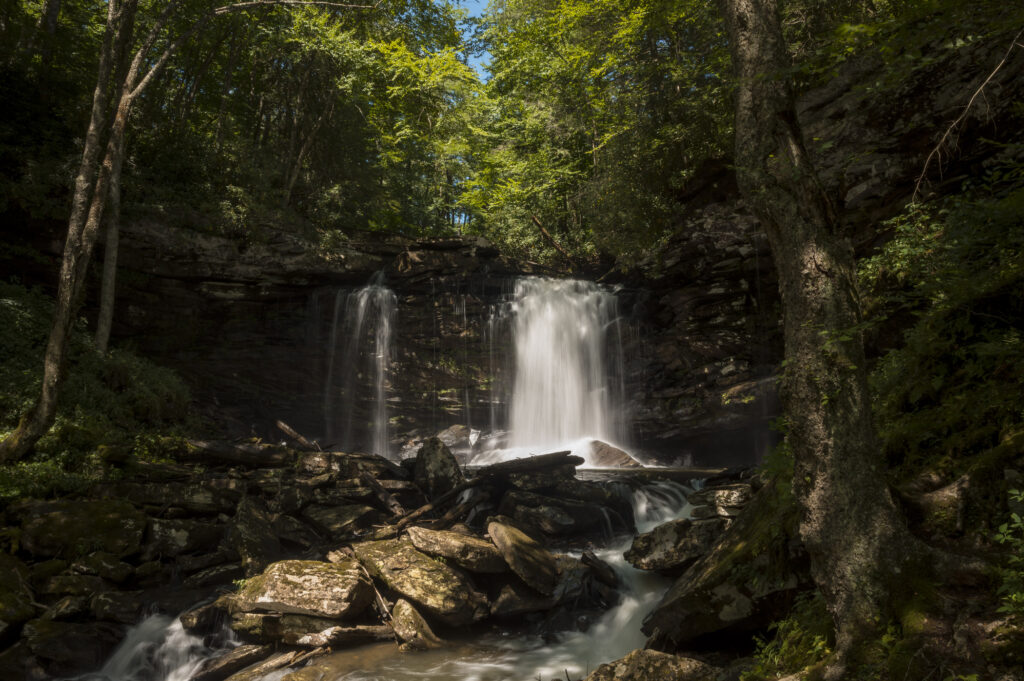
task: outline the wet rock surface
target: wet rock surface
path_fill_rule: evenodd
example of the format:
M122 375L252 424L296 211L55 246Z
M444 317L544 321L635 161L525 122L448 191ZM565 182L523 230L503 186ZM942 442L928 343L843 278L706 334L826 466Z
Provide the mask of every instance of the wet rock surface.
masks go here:
M670 574L680 572L696 560L710 552L729 524L729 520L717 518L705 520L693 520L688 518L671 521L659 526L650 532L637 536L625 554L625 559L637 569L662 571Z
M356 562L351 560L338 563L311 561L288 560L272 564L260 575L246 581L242 589L231 599L233 608L246 612L266 611L326 618L344 619L356 616L371 602L373 595L369 580Z
M648 647L661 650L675 650L708 634L724 632L750 632L765 627L782 616L798 591L810 583L809 566L806 555L797 537L795 506L780 504L773 484L761 489L708 552L691 564L675 582L644 622L643 631L649 636Z
M474 588L472 582L465 573L416 550L409 540L384 540L357 544L352 547L358 560L390 591L421 607L426 613L451 626L463 626L486 616L486 598Z
M619 660L602 665L586 678L586 681L711 681L716 678L719 670L698 660L672 655L652 650L635 650Z

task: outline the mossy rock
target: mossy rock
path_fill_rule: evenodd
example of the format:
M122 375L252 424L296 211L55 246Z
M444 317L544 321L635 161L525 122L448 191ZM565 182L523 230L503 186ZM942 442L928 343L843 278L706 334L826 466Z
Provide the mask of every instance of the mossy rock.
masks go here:
M384 540L357 544L353 546L356 557L388 590L408 600L421 608L425 613L450 626L463 626L487 616L488 611L486 600L477 590L467 574L458 568L420 552L407 540Z
M360 614L373 599L371 584L357 563L352 560L337 563L297 560L288 560L272 564L262 574L247 580L241 590L231 598L231 608L238 613L270 612L299 615L337 620L352 618Z
M29 570L20 560L6 553L0 553L0 640L9 629L30 619L35 615L34 597L29 582Z
M601 665L587 677L586 681L674 681L710 681L716 678L719 670L697 660L668 654L652 650L634 650L621 659Z
M806 557L793 540L797 537L797 510L793 502L783 502L774 485L770 484L760 491L707 555L698 560L679 577L655 609L644 621L643 632L652 637L649 645L657 649L673 649L701 636L718 632L741 632L757 630L782 617L799 589L810 582Z
M71 559L81 557L96 551L102 551L121 558L138 553L147 523L147 517L127 501L112 499L81 501L62 500L49 502L32 502L18 509L24 520L21 546L36 557L59 557Z

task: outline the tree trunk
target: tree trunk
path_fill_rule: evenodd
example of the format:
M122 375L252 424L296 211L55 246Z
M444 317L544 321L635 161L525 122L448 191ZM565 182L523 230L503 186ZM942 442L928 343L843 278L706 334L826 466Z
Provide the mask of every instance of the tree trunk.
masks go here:
M100 298L100 305L95 336L96 351L103 356L107 353L114 311L116 284L116 275L119 246L119 235L121 192L120 172L116 177L111 177L108 205L106 211L107 216L106 237ZM118 155L123 158L124 151L122 138L122 149L118 150Z
M789 63L775 0L718 0L727 25L734 72L737 76L735 152L739 187L767 231L778 274L783 305L786 360L782 390L789 431L787 437L795 457L794 491L802 512L800 532L811 559L813 576L824 596L837 626L837 652L826 678L842 678L856 662L864 642L870 642L900 605L902 575L924 556L923 547L911 536L888 490L872 423L862 338L856 327L861 320L853 251L841 232L838 218L805 150L789 82L783 74Z
M101 196L97 182L97 165L110 102L110 78L115 56L120 53L128 40L134 18L135 0L126 4L112 2L108 4L107 22L100 57L89 126L86 135L83 153L72 196L72 206L59 279L53 320L44 357L42 386L39 399L20 420L17 429L0 443L0 463L23 458L52 424L55 417L59 390L64 378L67 344L79 302L85 272L92 246L89 241L88 220Z

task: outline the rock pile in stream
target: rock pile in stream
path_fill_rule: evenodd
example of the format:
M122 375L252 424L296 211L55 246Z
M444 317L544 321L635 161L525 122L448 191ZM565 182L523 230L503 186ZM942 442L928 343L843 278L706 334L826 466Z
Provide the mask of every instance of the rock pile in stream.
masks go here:
M467 478L443 443L429 439L416 457L400 465L374 455L334 452L302 452L268 445L192 442L179 460L206 460L205 469L181 464L138 464L126 479L97 485L76 499L18 501L4 509L2 518L11 554L0 553L0 679L20 681L68 676L98 669L132 625L153 611L182 615L185 630L214 639L227 622L247 643L202 671L197 680L250 679L255 671L293 665L330 648L381 639L398 640L411 649L439 646L446 634L485 620L507 620L539 630L574 625L582 612L602 610L617 599L616 592L596 575L602 569L544 548L552 543L582 546L612 529L621 532L633 530L632 505L612 485L576 479L575 468L582 460L565 452L484 467Z

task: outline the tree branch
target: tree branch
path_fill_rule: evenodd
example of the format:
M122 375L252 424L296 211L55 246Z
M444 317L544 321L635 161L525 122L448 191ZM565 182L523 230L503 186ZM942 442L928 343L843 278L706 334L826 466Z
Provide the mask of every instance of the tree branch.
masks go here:
M1020 47L1024 50L1024 46L1018 41L1024 33L1024 29L1020 30L1012 40L1002 59L993 70L975 91L962 112L950 125L927 157L921 172L916 181L911 203L916 201L930 165L933 159L941 154L941 149L951 137L958 126L963 123L974 104L985 88L1008 61L1011 54L1015 48Z

